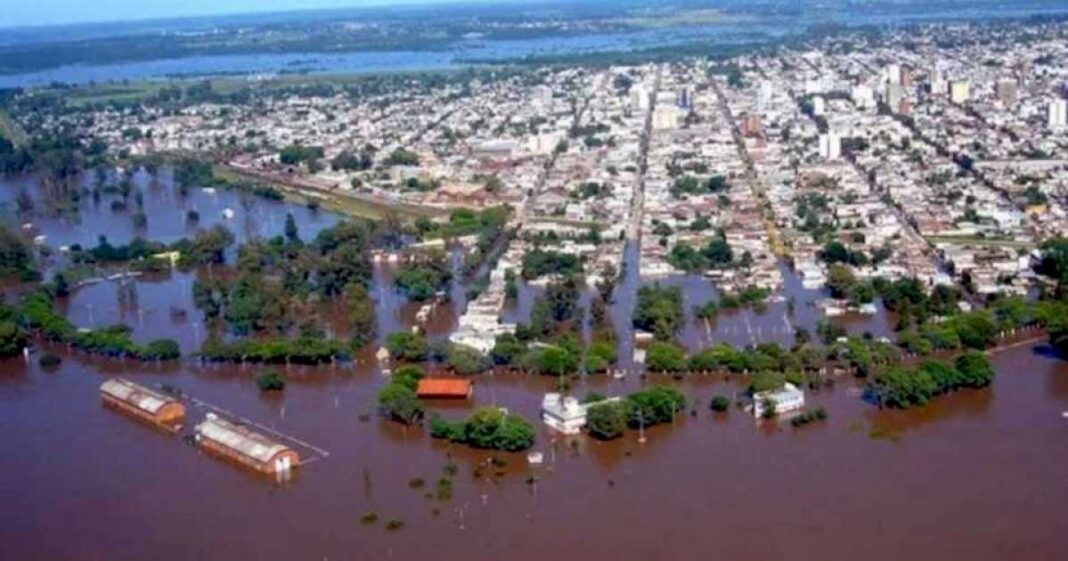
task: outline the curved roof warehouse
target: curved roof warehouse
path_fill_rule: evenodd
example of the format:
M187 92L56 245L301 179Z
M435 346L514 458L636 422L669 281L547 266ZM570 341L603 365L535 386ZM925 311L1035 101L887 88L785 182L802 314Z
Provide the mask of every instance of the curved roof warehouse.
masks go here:
M105 403L139 419L173 430L177 429L179 424L184 420L186 410L184 404L175 399L135 383L125 378L112 378L105 381L100 387L101 396Z
M270 474L286 472L300 463L299 454L291 448L273 441L264 436L245 427L222 419L209 412L204 421L196 426L197 440L201 447L261 473Z

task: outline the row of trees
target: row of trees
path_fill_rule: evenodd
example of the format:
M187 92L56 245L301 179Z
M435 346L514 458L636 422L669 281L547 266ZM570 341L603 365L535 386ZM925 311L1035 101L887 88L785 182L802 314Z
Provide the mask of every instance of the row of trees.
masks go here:
M951 392L963 388L981 388L990 385L996 373L988 357L980 351L969 351L955 360L952 364L940 361L927 361L914 369L896 366L887 369L874 376L867 386L866 391L867 397L884 406L899 408L906 408L925 404L935 396Z
M48 340L69 344L88 352L110 356L135 358L143 360L169 360L178 358L181 354L179 344L172 339L163 338L150 341L146 344L135 343L131 337L131 329L124 325L116 325L93 330L80 330L64 316L55 311L52 296L42 290L25 297L19 312L19 322L26 327L38 331Z
M436 415L432 420L430 426L431 437L467 445L475 448L514 452L521 451L529 448L533 445L535 437L534 427L523 417L509 413L502 409L494 407L483 407L478 409L462 421L450 422Z
M679 413L684 410L686 403L685 395L673 388L658 386L632 393L621 400L613 401L602 401L589 406L587 412L587 426L591 435L597 438L605 440L616 438L622 435L627 427L635 428L652 426L658 424L672 422Z

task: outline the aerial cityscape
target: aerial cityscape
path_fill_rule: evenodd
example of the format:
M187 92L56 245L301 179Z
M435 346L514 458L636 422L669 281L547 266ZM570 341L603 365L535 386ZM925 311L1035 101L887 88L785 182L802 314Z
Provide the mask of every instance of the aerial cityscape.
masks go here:
M157 12L54 22L23 8L0 48L0 435L13 449L1 461L0 559L315 559L682 558L1057 559L1068 551L1064 433L1068 426L1068 2L693 0L676 4L586 2L383 5L272 13Z

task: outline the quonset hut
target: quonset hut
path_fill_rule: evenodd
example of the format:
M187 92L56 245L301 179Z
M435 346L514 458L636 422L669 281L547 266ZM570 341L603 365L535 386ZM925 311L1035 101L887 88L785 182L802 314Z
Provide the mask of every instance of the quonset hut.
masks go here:
M105 404L116 408L125 413L147 422L173 430L177 429L179 424L183 421L186 413L185 406L180 401L123 378L112 378L105 381L100 387L101 396Z
M196 426L197 440L200 446L210 451L261 473L270 474L285 473L300 464L299 454L290 448L270 440L266 437L243 426L227 421L209 412L203 422Z

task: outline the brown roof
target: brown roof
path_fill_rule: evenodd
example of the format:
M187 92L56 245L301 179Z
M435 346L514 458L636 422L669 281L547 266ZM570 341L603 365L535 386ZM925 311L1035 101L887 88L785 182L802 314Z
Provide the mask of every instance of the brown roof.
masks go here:
M472 390L472 382L466 379L452 378L423 378L418 382L417 392L417 396L430 398L437 397L464 398L469 396Z

